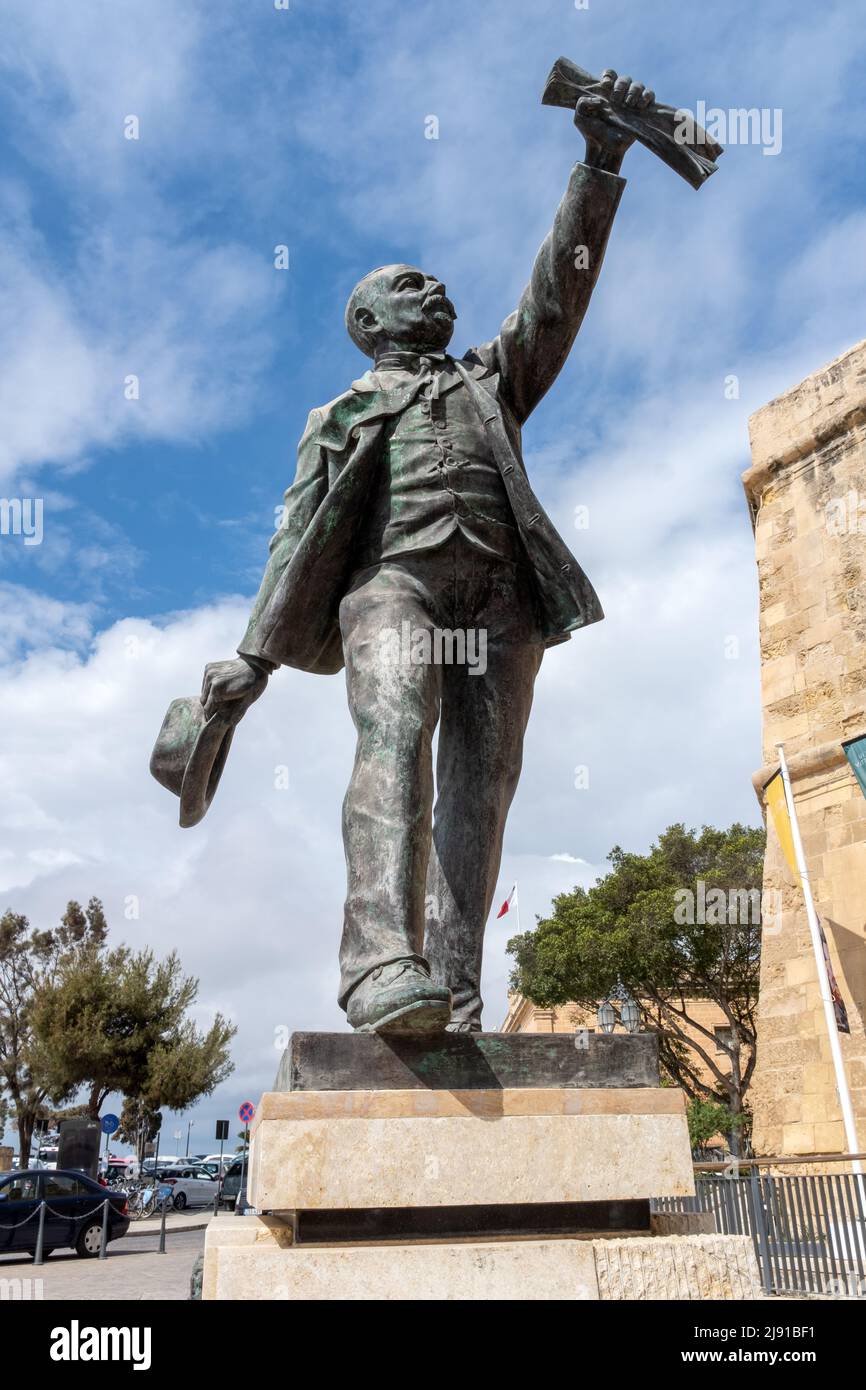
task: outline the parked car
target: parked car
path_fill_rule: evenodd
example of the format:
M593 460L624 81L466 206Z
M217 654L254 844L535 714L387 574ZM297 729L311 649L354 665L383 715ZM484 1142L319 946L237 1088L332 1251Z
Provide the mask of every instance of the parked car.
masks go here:
M133 1155L126 1157L120 1157L110 1156L107 1162L100 1162L99 1169L100 1175L108 1177L113 1180L119 1176L123 1178L132 1179L138 1177L138 1161Z
M38 1149L33 1166L34 1169L42 1169L49 1170L56 1169L59 1153L59 1149L57 1145L44 1145Z
M172 1192L172 1205L175 1210L182 1210L188 1206L212 1205L219 1188L218 1178L204 1168L189 1166L160 1168L159 1173L160 1181L170 1187Z
M175 1155L160 1154L157 1158L150 1157L145 1159L141 1166L141 1171L142 1175L154 1174L155 1170L173 1166L184 1165L187 1161L183 1157Z
M230 1210L234 1210L240 1192L243 1164L241 1158L235 1158L227 1169L222 1181L220 1195L220 1202Z
M218 1178L222 1178L227 1170L234 1161L235 1156L234 1153L223 1154L222 1160L218 1154L212 1155L208 1155L198 1166L205 1169Z
M71 1247L83 1258L98 1256L101 1247L103 1218L102 1202L109 1201L108 1241L115 1240L125 1235L129 1227L128 1205L125 1193L113 1193L83 1173L73 1170L28 1169L0 1177L0 1254L16 1251L36 1252L39 1204L44 1199L46 1206L42 1252L46 1255L56 1248Z

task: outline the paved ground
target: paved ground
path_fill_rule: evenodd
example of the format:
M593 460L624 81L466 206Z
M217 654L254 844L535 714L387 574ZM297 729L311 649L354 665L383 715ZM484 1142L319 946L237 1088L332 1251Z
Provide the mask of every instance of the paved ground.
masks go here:
M167 1213L166 1221L167 1243L173 1230L205 1230L213 1216L212 1208L208 1207L189 1212L177 1213ZM129 1237L159 1234L161 1223L161 1217L154 1217L131 1223L128 1235Z
M14 1256L0 1256L0 1280L22 1279L35 1282L24 1286L25 1296L50 1300L183 1300L188 1298L190 1276L196 1256L204 1249L204 1229L187 1229L167 1228L166 1253L158 1254L158 1233L137 1234L111 1243L105 1260L78 1258L73 1251L57 1250L38 1268L28 1256L23 1262Z

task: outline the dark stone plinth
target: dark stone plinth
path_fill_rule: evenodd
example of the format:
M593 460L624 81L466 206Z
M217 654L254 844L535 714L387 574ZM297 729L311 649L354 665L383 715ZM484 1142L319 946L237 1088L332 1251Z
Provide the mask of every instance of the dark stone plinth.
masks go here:
M525 1088L558 1088L657 1087L659 1083L657 1040L654 1034L539 1034L519 1033L443 1034L427 1039L347 1032L341 1033L294 1033L284 1053L273 1090L376 1090L409 1089L460 1090Z
M650 1206L648 1198L635 1200L474 1206L321 1210L305 1210L294 1213L296 1238L299 1244L419 1239L487 1238L514 1236L539 1236L650 1231Z

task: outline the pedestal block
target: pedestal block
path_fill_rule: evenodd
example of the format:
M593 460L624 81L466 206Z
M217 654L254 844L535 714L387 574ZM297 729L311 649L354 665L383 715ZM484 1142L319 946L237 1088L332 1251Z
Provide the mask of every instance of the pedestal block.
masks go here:
M760 1299L763 1293L750 1237L713 1235L620 1239L583 1238L393 1243L292 1247L286 1226L270 1217L216 1217L207 1232L203 1292L204 1300L352 1301L590 1301Z
M683 1094L659 1085L655 1037L489 1035L387 1040L370 1035L295 1035L283 1060L275 1090L262 1096L253 1129L247 1195L257 1214L217 1218L207 1230L203 1296L208 1299L376 1300L591 1299L648 1297L655 1257L666 1289L682 1283L687 1269L696 1288L724 1289L724 1241L729 1239L733 1270L746 1258L741 1238L708 1236L652 1237L649 1198L693 1194L694 1184ZM612 1237L642 1241L639 1280L629 1280L623 1254L598 1254ZM706 1240L716 1242L709 1268Z
M523 1088L497 1091L373 1091L265 1093L255 1119L250 1164L249 1199L257 1211L485 1206L616 1201L693 1193L693 1174L682 1092L673 1088L565 1090Z
M432 1039L352 1033L294 1033L283 1055L273 1091L388 1090L475 1090L521 1088L565 1088L570 1089L659 1087L658 1047L655 1034L602 1034L581 1030L572 1034L445 1034Z

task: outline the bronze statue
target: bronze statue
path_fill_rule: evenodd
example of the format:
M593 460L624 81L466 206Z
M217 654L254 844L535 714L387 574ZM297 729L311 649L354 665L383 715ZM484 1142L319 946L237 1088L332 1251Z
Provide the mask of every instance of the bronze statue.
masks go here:
M604 615L595 591L533 494L521 457L520 428L557 378L586 312L624 185L619 166L636 134L651 144L670 137L651 90L609 70L599 82L560 59L545 98L561 105L565 82L576 83L575 123L586 139L585 159L576 165L520 302L493 340L456 358L447 353L457 315L440 278L410 265L387 265L370 272L354 287L346 311L347 332L374 366L334 401L312 411L300 443L297 470L237 659L210 663L205 670L201 699L174 701L154 752L152 771L181 798L181 824L194 824L208 809L236 723L281 664L330 675L344 667L358 747L342 819L348 875L339 1000L355 1030L389 1032L480 1031L482 942L499 869L506 816L517 785L535 680L544 651ZM435 804L431 744L439 725Z

